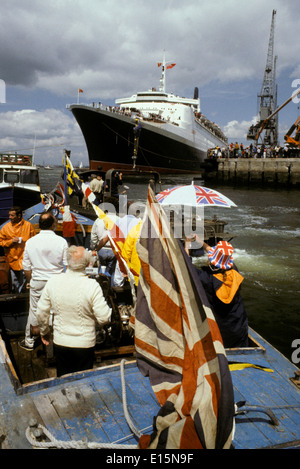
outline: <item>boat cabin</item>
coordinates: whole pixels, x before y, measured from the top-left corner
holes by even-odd
[[[33,163],[32,155],[10,154],[4,153],[0,155],[0,224],[8,220],[8,211],[13,206],[19,206],[24,210],[40,202],[40,186],[38,169]]]

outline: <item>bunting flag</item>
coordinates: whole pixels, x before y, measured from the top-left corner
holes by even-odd
[[[121,272],[125,275],[127,275],[132,287],[132,293],[135,300],[134,285],[135,281],[134,276],[136,272],[131,270],[128,266],[126,261],[122,253],[122,250],[127,236],[132,227],[139,222],[138,218],[129,215],[121,217],[106,214],[100,207],[101,203],[87,184],[81,181],[78,175],[74,169],[70,159],[65,154],[65,163],[67,178],[67,185],[72,188],[72,190],[83,193],[90,203],[98,217],[102,219],[109,233],[108,234],[111,246],[118,261]]]
[[[166,69],[172,69],[176,64],[177,63],[173,63],[166,65]],[[162,62],[158,62],[157,64],[159,68],[160,67],[162,66]]]
[[[51,193],[45,194],[41,194],[41,198],[42,202],[45,206],[45,210],[47,211],[50,209],[57,208],[59,211],[65,204],[65,193],[63,185],[61,183],[57,183],[56,187],[54,189]]]
[[[136,249],[136,244],[139,237],[142,224],[142,220],[137,219],[134,217],[138,222],[133,225],[129,230],[122,248],[122,254],[135,278],[135,285],[138,285],[140,269],[140,261]]]
[[[140,236],[136,247],[141,263],[135,317],[132,321],[135,331],[135,344],[138,367],[144,376],[149,376],[150,382],[161,408],[155,419],[153,435],[143,435],[139,441],[139,448],[160,449],[171,449],[230,448],[231,444],[234,418],[234,402],[232,381],[220,333],[202,286],[197,277],[194,266],[184,251],[179,240],[175,239],[171,233],[166,215],[149,186],[147,204]]]
[[[75,237],[76,225],[81,223],[76,215],[70,211],[70,206],[66,204],[66,199],[64,187],[59,181],[54,189],[51,193],[41,195],[42,202],[45,206],[44,211],[50,211],[54,212],[54,216],[62,215],[63,223],[62,222],[63,230],[63,237]]]
[[[67,238],[71,238],[75,236],[76,224],[76,217],[70,212],[70,208],[67,204],[60,210],[62,211],[63,221],[63,237]]]
[[[66,182],[68,194],[72,196],[73,192],[77,194],[82,192],[81,191],[81,183],[80,179],[78,175],[74,169],[72,164],[70,160],[67,155],[65,153],[63,162],[64,166],[64,174]]]

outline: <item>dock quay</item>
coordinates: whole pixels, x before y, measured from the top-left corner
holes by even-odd
[[[205,173],[205,177],[209,180],[213,179],[220,183],[226,184],[266,186],[279,186],[293,188],[300,188],[300,158],[263,158],[259,159],[253,158],[220,158],[215,160],[212,168]]]

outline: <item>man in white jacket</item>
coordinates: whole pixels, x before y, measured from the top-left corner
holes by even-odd
[[[37,323],[36,314],[37,304],[41,296],[44,287],[48,280],[53,276],[63,273],[67,264],[67,253],[68,245],[66,240],[55,233],[57,223],[53,213],[48,212],[40,214],[39,224],[40,232],[26,242],[23,260],[23,267],[27,283],[27,288],[30,288],[30,305],[28,319],[25,331],[25,338],[18,343],[24,350],[33,351],[37,341],[37,336],[31,335],[31,327],[36,327]]]
[[[91,254],[82,247],[78,246],[71,246],[67,252],[68,269],[66,273],[57,275],[48,280],[38,304],[37,311],[37,317],[42,340],[45,345],[49,345],[50,332],[49,325],[50,312],[53,311],[53,340],[58,376],[68,373],[89,369],[93,367],[94,351],[96,340],[96,321],[102,326],[109,321],[111,316],[111,310],[105,300],[100,286],[97,281],[86,276],[85,271],[90,262]]]

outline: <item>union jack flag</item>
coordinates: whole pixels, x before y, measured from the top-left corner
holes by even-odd
[[[143,435],[139,441],[139,448],[158,449],[170,449],[230,448],[232,439],[234,408],[234,396],[230,372],[220,333],[202,286],[195,272],[195,268],[181,246],[173,237],[172,233],[164,234],[168,229],[168,224],[163,211],[155,200],[154,192],[149,188],[146,210],[141,233],[137,246],[137,250],[141,263],[141,271],[138,287],[136,313],[130,320],[135,330],[135,346],[138,366],[143,375],[148,376],[154,392],[161,408],[154,420],[154,427],[152,435]],[[155,232],[157,236],[150,236]]]
[[[162,202],[173,192],[178,189],[182,187],[183,186],[175,186],[177,187],[170,188],[163,191],[156,195],[156,197],[157,201],[161,203]]]
[[[223,207],[235,206],[235,204],[222,194],[212,189],[201,186],[193,185],[182,185],[166,189],[156,195],[157,201],[162,204],[200,206],[215,205]]]

